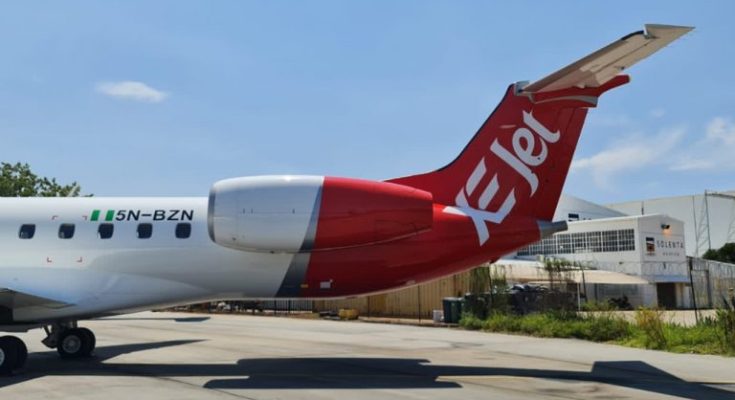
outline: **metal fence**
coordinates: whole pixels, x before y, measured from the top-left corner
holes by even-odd
[[[276,312],[302,312],[306,311],[310,312],[314,309],[312,300],[264,300],[259,302],[263,310],[271,311]]]
[[[723,307],[725,299],[732,297],[735,290],[735,265],[731,264],[697,258],[691,258],[691,275],[693,286],[694,297],[699,308],[712,308]]]

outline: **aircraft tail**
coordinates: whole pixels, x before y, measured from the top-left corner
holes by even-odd
[[[553,217],[588,109],[597,105],[598,98],[606,91],[629,82],[629,77],[619,73],[691,30],[693,28],[661,25],[646,25],[646,30],[633,33],[532,84],[517,83],[510,86],[498,107],[488,118],[466,147],[454,161],[437,171],[389,180],[391,182],[418,188],[433,193],[435,203],[445,204],[457,213],[500,224],[510,214],[526,215],[541,221],[550,221]]]

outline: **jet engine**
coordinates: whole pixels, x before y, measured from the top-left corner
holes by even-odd
[[[359,246],[402,239],[430,229],[433,221],[433,199],[429,192],[398,184],[366,180],[316,176],[260,176],[228,179],[215,183],[210,191],[208,217],[208,228],[211,239],[217,244],[238,250],[293,253],[298,252],[326,250]]]

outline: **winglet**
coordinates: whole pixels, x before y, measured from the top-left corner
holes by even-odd
[[[600,87],[631,66],[662,48],[695,28],[692,27],[652,24],[645,24],[645,30],[632,33],[553,73],[522,88],[523,93],[540,93],[571,88],[581,88]]]

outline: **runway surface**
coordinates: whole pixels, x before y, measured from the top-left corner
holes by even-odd
[[[64,361],[40,343],[43,333],[38,330],[22,335],[31,352],[26,369],[13,377],[0,377],[0,399],[230,399],[235,398],[258,399],[551,399],[672,398],[735,399],[735,358],[674,354],[571,340],[543,339],[448,329],[366,323],[232,315],[204,315],[169,313],[141,313],[133,315],[80,323],[96,332],[98,346],[95,358],[84,361]]]

